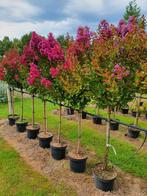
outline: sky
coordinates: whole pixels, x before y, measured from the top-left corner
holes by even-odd
[[[34,31],[46,37],[48,33],[51,32],[56,36],[63,34],[66,35],[67,32],[74,36],[79,25],[80,26],[89,26],[92,30],[96,30],[99,22],[103,19],[107,19],[110,23],[117,24],[118,22],[123,16],[125,9],[129,2],[128,0],[0,0],[0,40],[5,36],[9,36],[10,39],[19,38],[26,33],[29,33],[30,31]],[[147,16],[147,0],[136,0],[137,4],[141,9],[141,13]]]

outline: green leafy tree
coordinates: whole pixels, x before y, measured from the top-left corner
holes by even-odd
[[[141,11],[140,7],[137,6],[136,0],[131,0],[127,6],[126,5],[126,9],[123,18],[124,16],[125,21],[127,22],[130,16],[135,16],[137,20],[140,20],[141,15]]]
[[[8,36],[6,36],[3,38],[4,39],[0,41],[0,60],[2,58],[5,52],[9,51],[12,47],[12,40],[11,42]]]

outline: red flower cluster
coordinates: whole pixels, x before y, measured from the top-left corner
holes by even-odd
[[[51,67],[50,69],[50,73],[52,77],[53,78],[54,78],[58,75],[59,71],[59,69],[57,68]]]
[[[0,80],[4,80],[5,76],[4,67],[3,68],[0,64]]]
[[[43,77],[41,79],[41,83],[44,87],[48,89],[49,88],[51,87],[52,83],[51,81]]]
[[[38,69],[36,64],[32,63],[30,65],[30,71],[29,76],[27,80],[29,84],[29,85],[33,85],[36,79],[36,78],[40,78],[40,71]]]

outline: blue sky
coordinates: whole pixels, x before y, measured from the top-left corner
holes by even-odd
[[[35,31],[40,34],[46,36],[49,32],[53,32],[55,36],[63,34],[67,34],[65,33],[68,32],[73,35],[75,34],[76,30],[79,25],[87,25],[93,30],[97,29],[97,25],[101,19],[105,19],[112,23],[116,24],[120,18],[122,18],[125,8],[129,1],[127,0],[0,0],[0,39],[7,35],[12,39],[15,37],[20,38],[24,34],[31,31]],[[141,10],[143,14],[147,15],[147,0],[137,0],[137,4],[141,7]]]

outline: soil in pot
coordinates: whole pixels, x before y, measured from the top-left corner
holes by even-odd
[[[93,123],[96,124],[102,124],[102,118],[98,116],[93,116]]]
[[[41,132],[38,134],[39,142],[39,146],[43,148],[50,148],[50,144],[52,140],[53,136],[52,133],[48,132],[47,133]]]
[[[82,119],[86,119],[87,115],[87,112],[82,111]]]
[[[70,108],[67,108],[67,115],[73,115],[74,113],[74,109]]]
[[[119,129],[119,123],[118,122],[110,121],[110,128],[111,130],[115,130],[115,131]]]
[[[114,168],[110,168],[107,170],[103,170],[102,164],[98,164],[93,170],[93,176],[96,188],[100,189],[101,190],[106,192],[108,191],[112,191],[114,186],[114,182],[117,176],[117,173]]]
[[[23,120],[24,121],[17,121],[16,124],[16,130],[19,132],[25,132],[26,130],[26,129],[28,122]]]
[[[19,118],[19,116],[15,114],[13,115],[8,115],[9,125],[11,126],[15,125],[16,120],[20,119]]]
[[[121,110],[122,114],[128,114],[129,110],[128,108],[122,108]]]
[[[76,173],[81,173],[85,172],[86,168],[86,161],[88,157],[82,154],[79,154],[72,152],[68,154],[69,159],[70,163],[70,170]]]
[[[50,147],[51,145],[51,153],[52,157],[56,160],[61,160],[65,158],[67,145],[65,143],[51,142]]]
[[[135,127],[128,127],[128,134],[127,135],[132,138],[138,138],[140,134],[140,131],[135,129]]]
[[[35,124],[34,126],[30,125],[26,127],[27,133],[27,137],[30,139],[36,139],[38,134],[39,134],[40,126],[39,124]]]

